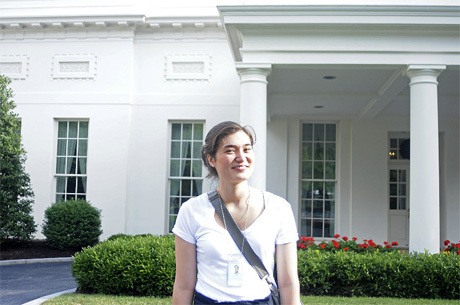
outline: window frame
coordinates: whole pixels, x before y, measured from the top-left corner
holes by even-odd
[[[53,178],[54,182],[54,187],[53,191],[54,195],[54,202],[76,199],[81,199],[86,200],[88,192],[88,165],[89,131],[89,119],[84,119],[64,118],[62,119],[55,119],[56,129],[54,146],[55,145]],[[77,133],[76,137],[69,137],[69,127],[70,123],[77,123]],[[68,151],[69,139],[74,140],[76,144],[75,149],[75,155],[69,155]],[[75,159],[75,173],[67,173],[68,169],[68,160],[73,158]],[[68,191],[68,178],[75,178],[75,191],[72,193]],[[62,122],[66,123],[66,137],[60,137],[59,132],[59,126]],[[85,159],[85,173],[77,173],[81,159]],[[58,192],[58,181],[60,177],[66,178],[64,181],[63,192]],[[87,133],[86,137],[80,137],[81,127],[81,123],[87,123],[86,131]],[[63,156],[59,151],[59,146],[60,140],[65,140],[65,153]],[[80,155],[80,146],[82,141],[86,141],[86,155]],[[58,173],[60,165],[58,159],[64,159],[64,173]],[[79,184],[83,184],[84,192],[79,192]],[[59,195],[64,196],[59,199]]]
[[[183,203],[189,199],[198,196],[203,192],[205,179],[204,178],[205,169],[201,157],[201,149],[204,142],[204,136],[205,122],[202,120],[172,120],[168,122],[168,128],[169,132],[168,137],[168,149],[167,156],[168,160],[167,167],[167,175],[166,210],[166,219],[165,230],[170,233],[174,225],[179,210]],[[191,142],[183,137],[183,126],[190,123],[192,126]],[[173,128],[174,124],[180,124],[181,128],[180,139],[173,139]],[[191,158],[183,157],[184,148],[183,145],[184,142],[188,142],[192,143],[190,148]],[[190,181],[190,192],[187,196],[183,194],[183,180]],[[172,180],[179,180],[178,194],[177,195],[172,194]],[[187,163],[190,160],[190,171],[189,176],[184,176],[183,173],[184,167],[182,167],[183,162]],[[175,175],[172,173],[173,161],[179,162],[179,175]],[[201,134],[200,139],[195,139],[195,126],[201,124]],[[173,156],[173,143],[179,143],[179,156]],[[199,176],[193,176],[195,162],[199,162]],[[197,190],[194,194],[193,189],[196,185]],[[173,202],[174,199],[178,201]]]
[[[302,235],[307,235],[321,239],[332,238],[337,228],[337,223],[338,211],[337,206],[338,196],[337,192],[338,184],[338,123],[329,121],[305,121],[300,123],[299,156],[299,229]],[[312,131],[312,138],[316,126],[322,125],[324,138],[320,141],[313,138],[309,141],[305,139],[304,132],[305,125],[311,125]],[[313,192],[315,189],[313,184],[322,183],[323,191],[332,187],[334,191],[332,198],[326,198],[326,194],[321,194],[322,198],[315,198]],[[316,159],[314,155],[315,147],[315,143],[323,144],[323,154],[324,158],[320,159]],[[333,179],[326,176],[326,162],[334,162]],[[315,177],[315,163],[323,163],[323,177],[319,178]],[[311,159],[304,159],[304,144],[311,142]],[[306,161],[311,162],[311,177],[304,178],[304,165]],[[328,141],[326,127],[329,125],[334,125],[334,139]],[[327,144],[334,144],[334,154],[333,159],[327,159]],[[321,236],[314,235],[314,224],[315,220],[321,222]],[[321,217],[315,217],[314,212],[315,201],[317,205],[321,201],[322,206]],[[306,187],[312,190],[311,195],[304,196],[304,182],[311,185]],[[326,230],[325,224],[328,220],[331,227],[329,230],[331,231],[330,236],[325,234]],[[304,206],[308,206],[308,202],[312,203],[309,208],[310,213],[306,210]],[[327,210],[326,203],[333,204]],[[329,213],[333,213],[332,217]]]

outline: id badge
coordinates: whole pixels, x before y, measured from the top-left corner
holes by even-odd
[[[243,259],[242,255],[238,254],[229,254],[228,257],[227,278],[227,282],[228,286],[230,286],[237,287],[242,286],[243,280]]]

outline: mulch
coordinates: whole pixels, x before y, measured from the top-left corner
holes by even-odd
[[[67,249],[61,250],[50,248],[47,244],[45,240],[32,240],[25,243],[20,244],[14,243],[2,243],[0,246],[0,260],[28,259],[43,258],[53,258],[70,257],[80,250],[72,249]]]

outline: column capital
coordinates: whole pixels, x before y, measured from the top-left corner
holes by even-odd
[[[418,83],[432,83],[437,84],[437,77],[446,69],[446,65],[408,65],[407,70],[406,68],[405,74],[411,79],[410,85]]]
[[[257,75],[263,77],[266,81],[266,77],[270,74],[271,70],[271,64],[261,63],[244,63],[240,62],[235,64],[237,71],[240,76],[241,77],[251,75]]]

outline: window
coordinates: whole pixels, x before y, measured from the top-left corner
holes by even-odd
[[[388,152],[390,161],[391,160],[408,160],[410,156],[410,141],[411,140],[406,137],[394,137],[390,138],[389,143],[389,150]]]
[[[301,159],[301,235],[317,237],[333,237],[335,229],[335,198],[336,176],[336,124],[312,123],[303,123],[302,128]]]
[[[87,159],[88,137],[88,121],[58,121],[57,149],[56,164],[56,202],[73,199],[86,199],[87,173]]]
[[[202,193],[202,185],[203,181],[202,174],[202,169],[201,150],[203,143],[203,123],[171,123],[171,129],[169,181],[169,232],[173,228],[180,206],[189,199]]]
[[[408,193],[407,190],[407,170],[401,169],[390,169],[389,174],[389,210],[406,210],[407,206]]]

